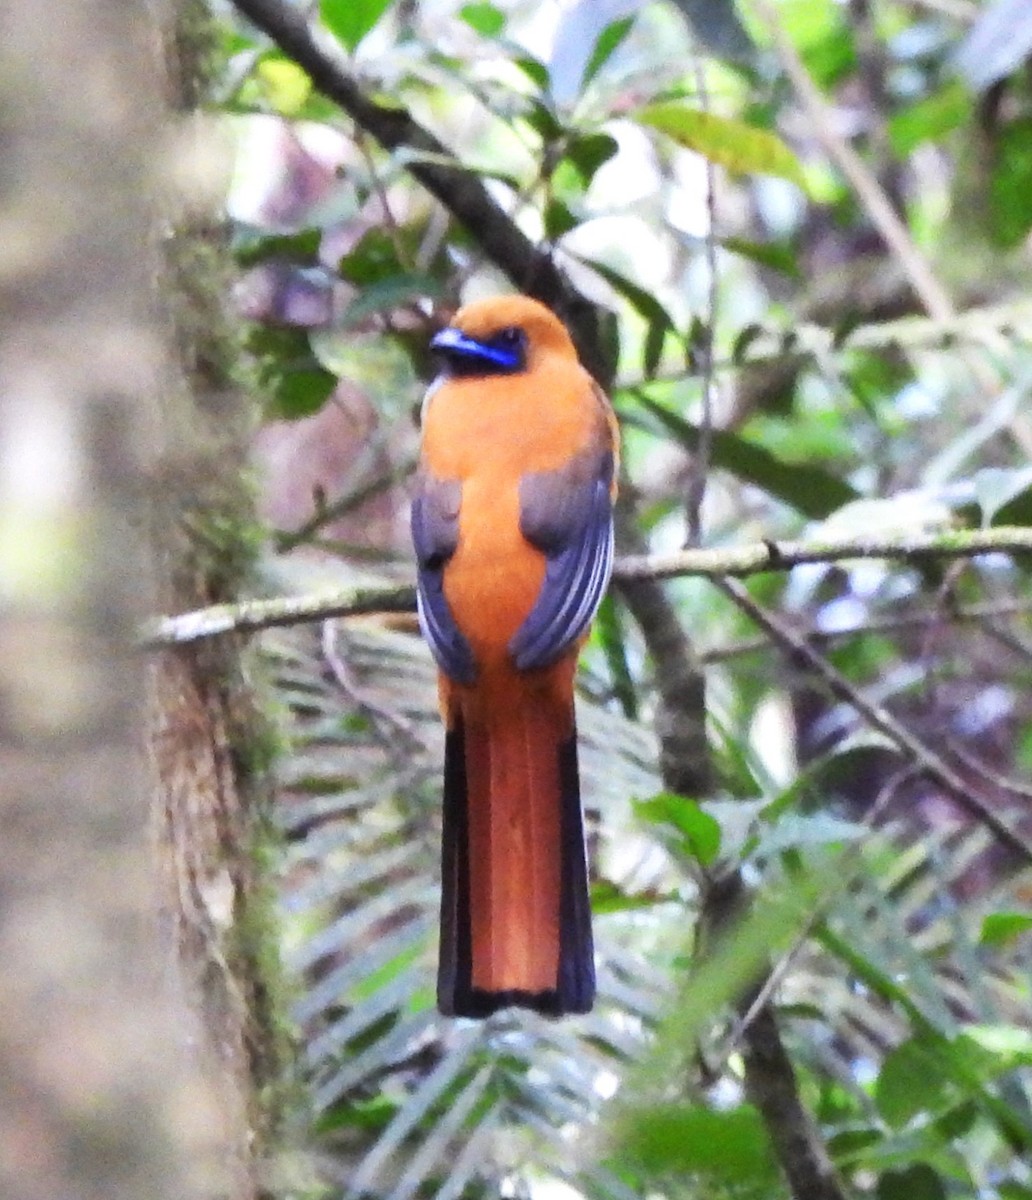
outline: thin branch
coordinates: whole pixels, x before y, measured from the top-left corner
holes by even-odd
[[[726,1062],[762,1006],[773,1001],[774,993],[812,934],[817,924],[825,918],[832,902],[840,897],[854,884],[855,872],[849,868],[860,858],[854,849],[843,852],[833,885],[814,903],[812,912],[789,946],[773,965],[747,1008],[739,1008],[738,1019],[725,1036],[718,1052],[710,1055],[709,1063]],[[895,799],[903,787],[921,776],[921,771],[910,763],[897,771],[882,788],[859,824],[868,829],[874,829],[878,819]]]
[[[1032,614],[1032,603],[1015,601],[989,601],[965,606],[949,604],[925,611],[907,612],[873,618],[854,625],[832,629],[807,628],[799,634],[812,643],[822,644],[835,643],[863,635],[901,632],[908,629],[972,622],[981,623],[987,619]],[[765,651],[771,645],[768,637],[760,635],[755,637],[715,646],[700,652],[700,659],[707,665],[724,662]]]
[[[712,452],[713,434],[714,350],[718,291],[716,241],[716,174],[713,160],[706,156],[704,160],[706,187],[705,195],[707,224],[704,246],[707,275],[706,319],[701,348],[701,382],[702,404],[698,443],[692,460],[687,502],[687,544],[694,547],[701,543],[703,527],[702,509],[707,485]],[[703,108],[709,110],[709,99],[700,48],[697,42],[693,47],[693,65],[697,91]]]
[[[679,576],[727,577],[788,570],[797,565],[877,558],[916,562],[931,558],[950,559],[969,558],[990,553],[1032,556],[1032,528],[1002,527],[985,530],[957,530],[935,535],[757,543],[735,548],[686,550],[666,555],[630,555],[616,560],[614,578],[626,596],[635,584]],[[385,613],[414,613],[416,592],[410,583],[384,588],[349,588],[300,596],[246,601],[233,605],[222,605],[154,620],[143,634],[143,643],[150,648],[188,643],[230,632],[239,633],[330,618]]]
[[[741,371],[744,367],[761,366],[808,357],[818,360],[833,360],[857,350],[937,351],[960,345],[983,349],[995,355],[1003,355],[1014,345],[1032,343],[1032,301],[1020,299],[1010,303],[976,306],[963,310],[947,321],[914,314],[883,321],[869,320],[844,332],[816,322],[802,322],[789,327],[755,325],[750,327],[748,344],[730,358],[714,358],[713,371]],[[646,377],[621,377],[621,386],[632,388],[684,379],[685,371],[678,371]]]
[[[980,10],[975,0],[908,0],[909,6],[915,9],[922,9],[968,24],[973,23],[979,14]]]
[[[159,648],[183,645],[229,633],[243,634],[277,626],[286,626],[331,618],[378,614],[409,614],[415,612],[415,587],[408,584],[385,588],[352,588],[292,597],[280,597],[269,600],[258,599],[210,607],[154,620],[143,631],[142,643],[147,648]]]
[[[1009,630],[1000,627],[995,621],[987,620],[982,623],[982,629],[986,636],[991,638],[1026,660],[1032,660],[1032,645],[1025,639]]]
[[[735,1008],[739,1020],[735,1027],[741,1034],[747,1096],[762,1114],[774,1151],[796,1200],[845,1200],[845,1194],[818,1128],[802,1101],[794,1066],[786,1049],[766,981],[772,968],[767,965],[762,974],[738,997]],[[735,928],[748,909],[751,900],[740,870],[736,868],[705,880],[698,928],[704,933],[700,963],[705,961],[707,943],[721,944],[725,937],[733,937]]]
[[[605,388],[611,383],[612,365],[604,355],[595,306],[573,289],[554,261],[534,244],[494,200],[480,177],[469,171],[438,138],[412,118],[404,107],[377,103],[366,95],[351,74],[352,65],[340,44],[319,23],[309,20],[298,6],[278,0],[233,0],[238,11],[273,40],[279,48],[305,70],[318,90],[342,109],[387,150],[406,153],[406,169],[468,230],[489,259],[506,274],[516,287],[556,309],[566,321],[585,366]]]
[[[771,0],[757,0],[756,6],[773,40],[782,65],[794,88],[816,137],[851,185],[888,248],[895,255],[921,302],[931,316],[943,322],[955,316],[952,301],[934,274],[879,184],[858,154],[835,130],[833,115],[793,44],[784,31],[781,20]]]
[[[685,795],[706,796],[712,789],[712,764],[706,735],[705,674],[683,624],[658,581],[647,576],[626,581],[619,586],[619,594],[641,630],[652,665],[654,687],[659,699],[654,724],[659,740],[659,766],[662,779],[669,790]],[[616,519],[619,544],[640,546],[642,537],[625,502],[617,505]]]
[[[887,736],[901,752],[948,796],[993,832],[1001,843],[1006,845],[1028,863],[1032,863],[1032,846],[993,811],[982,798],[976,796],[949,764],[895,718],[886,708],[867,699],[848,679],[782,620],[754,601],[742,584],[730,579],[715,580],[718,587],[778,644],[788,651],[794,660],[804,665],[820,678],[834,696],[857,711],[870,726]]]
[[[613,576],[621,582],[641,578],[660,579],[686,575],[742,577],[764,572],[785,570],[808,563],[829,563],[852,559],[883,559],[919,562],[923,559],[948,559],[969,558],[995,552],[1014,555],[1032,555],[1032,528],[1002,526],[983,530],[954,530],[930,534],[861,537],[838,539],[751,543],[735,548],[685,550],[664,555],[624,556],[616,565]]]
[[[992,784],[996,787],[1021,797],[1028,801],[1032,801],[1032,784],[1012,778],[996,770],[974,756],[969,754],[955,743],[950,744],[951,753],[967,767]]]
[[[411,472],[415,464],[412,459],[393,466],[387,471],[334,500],[323,505],[299,527],[293,530],[276,530],[272,535],[278,552],[285,553],[304,543],[309,543],[322,528],[346,516],[389,489],[402,482]],[[372,449],[377,453],[386,443],[386,437],[372,443]]]
[[[407,756],[418,750],[425,750],[425,745],[414,723],[400,713],[381,703],[355,680],[345,658],[338,650],[338,628],[336,619],[329,618],[323,622],[321,644],[323,656],[337,685],[354,707],[369,719],[381,742],[392,756]]]

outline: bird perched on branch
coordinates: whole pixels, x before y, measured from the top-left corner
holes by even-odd
[[[480,1018],[511,1004],[553,1015],[590,1010],[595,983],[586,855],[578,775],[573,685],[577,654],[608,584],[613,559],[613,510],[619,431],[608,399],[581,365],[565,327],[546,307],[524,296],[505,296],[469,304],[430,342],[442,365],[424,404],[422,453],[412,511],[412,532],[418,563],[419,622],[439,667],[440,700],[446,728],[439,1008],[447,1014]]]

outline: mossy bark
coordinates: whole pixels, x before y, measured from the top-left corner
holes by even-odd
[[[284,1103],[288,1041],[282,1016],[277,931],[268,847],[272,839],[270,765],[276,751],[275,733],[266,716],[259,663],[245,638],[227,637],[204,646],[164,653],[154,666],[152,747],[158,785],[159,846],[165,878],[165,906],[188,993],[200,1011],[212,1071],[229,1118],[227,1152],[232,1169],[232,1200],[270,1195],[269,1179]],[[237,600],[251,592],[263,534],[256,515],[247,451],[257,416],[255,399],[239,381],[240,330],[227,308],[230,268],[226,238],[220,220],[188,199],[165,242],[165,269],[160,288],[177,351],[178,371],[170,389],[176,400],[163,412],[163,454],[153,514],[159,569],[161,611],[168,613]],[[171,106],[183,124],[204,136],[203,109],[219,68],[217,42],[209,11],[201,0],[179,4],[165,41]]]
[[[153,920],[154,878],[147,817],[148,785],[143,752],[146,691],[137,631],[153,600],[144,513],[164,382],[164,331],[152,300],[158,261],[152,202],[169,124],[160,93],[155,19],[161,0],[6,0],[0,7],[0,595],[0,1114],[0,1194],[7,1200],[141,1200],[225,1195],[219,1104],[188,1053],[193,1027],[168,987]]]

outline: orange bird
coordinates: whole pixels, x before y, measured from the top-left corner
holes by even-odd
[[[479,1018],[514,1004],[552,1015],[591,1010],[595,986],[587,865],[578,775],[573,685],[577,654],[608,584],[613,558],[612,507],[618,449],[618,428],[608,399],[580,364],[567,330],[547,308],[525,296],[506,296],[469,304],[430,342],[442,365],[424,404],[422,453],[412,512],[412,532],[418,563],[418,606],[421,627],[440,669],[439,691],[446,728],[439,1008],[446,1014]]]

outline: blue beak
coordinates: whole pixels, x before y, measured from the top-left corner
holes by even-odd
[[[454,327],[446,327],[435,335],[430,342],[431,349],[449,358],[454,358],[474,363],[482,363],[504,371],[515,371],[521,367],[521,358],[518,351],[506,349],[479,341],[464,334]]]

